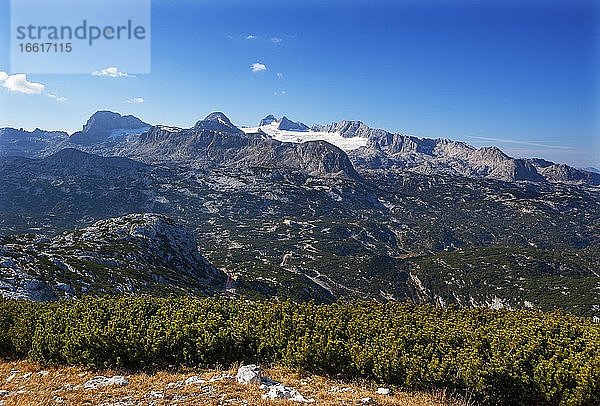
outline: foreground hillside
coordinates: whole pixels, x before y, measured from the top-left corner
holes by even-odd
[[[204,370],[192,369],[129,373],[124,376],[110,370],[96,371],[80,367],[68,367],[46,366],[22,361],[0,362],[0,401],[5,401],[4,406],[37,404],[42,405],[60,404],[77,405],[83,404],[111,406],[148,405],[248,405],[299,405],[298,401],[279,399],[262,399],[266,392],[258,386],[239,383],[234,379],[235,370]],[[453,399],[440,390],[431,394],[420,392],[413,393],[397,390],[392,391],[388,394],[377,393],[378,387],[363,381],[347,382],[322,376],[296,372],[287,368],[278,367],[265,370],[264,374],[288,387],[297,388],[310,404],[327,405],[358,405],[365,404],[419,406],[461,405],[466,403]],[[103,376],[125,385],[117,383],[94,389],[85,385],[98,376]],[[114,379],[121,376],[125,379]]]
[[[404,304],[364,302],[326,305],[244,301],[240,300],[132,297],[128,298],[86,298],[48,303],[17,301],[0,301],[0,357],[56,364],[135,370],[155,370],[159,368],[229,366],[242,363],[276,364],[303,371],[347,378],[359,378],[383,385],[391,385],[408,390],[446,390],[452,393],[465,393],[482,404],[538,404],[591,405],[600,403],[600,326],[584,319],[561,313],[475,309],[438,309],[428,306],[413,306]]]

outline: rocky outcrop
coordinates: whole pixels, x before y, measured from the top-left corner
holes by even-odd
[[[339,176],[356,179],[360,178],[346,154],[340,149],[324,141],[316,141],[297,144],[285,143],[269,139],[251,142],[246,148],[239,151],[229,164],[233,166],[243,166],[266,167],[276,169],[301,171],[309,175],[318,177]]]
[[[236,375],[236,382],[243,384],[253,384],[260,385],[262,380],[260,368],[254,364],[244,365],[239,368]]]
[[[167,217],[154,214],[136,214],[99,221],[88,227],[51,238],[39,238],[31,235],[0,238],[0,296],[33,300],[52,300],[58,297],[72,297],[87,293],[99,294],[106,293],[151,293],[163,295],[169,293],[207,294],[221,291],[226,279],[225,274],[212,266],[200,253],[194,235]]]
[[[315,399],[307,399],[296,389],[286,386],[267,377],[262,376],[260,367],[254,364],[242,366],[238,369],[236,376],[236,381],[241,384],[246,385],[260,385],[260,388],[266,391],[266,393],[262,395],[262,398],[272,400],[283,399],[301,403],[314,403]]]

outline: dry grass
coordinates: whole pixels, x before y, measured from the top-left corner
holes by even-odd
[[[230,379],[224,379],[198,385],[183,385],[173,388],[173,383],[181,382],[192,376],[200,376],[206,380],[224,373],[235,374],[234,370],[227,371],[205,370],[188,370],[172,372],[161,371],[151,374],[144,373],[126,374],[131,384],[121,387],[114,386],[96,390],[83,389],[83,384],[94,376],[101,375],[110,377],[119,373],[112,371],[93,371],[78,367],[44,367],[28,362],[0,362],[0,390],[5,390],[9,392],[0,397],[5,406],[16,405],[20,406],[29,405],[164,405],[270,405],[291,404],[300,405],[296,402],[265,400],[260,397],[265,392],[257,386],[241,385]],[[394,391],[388,396],[374,394],[378,387],[362,382],[343,382],[320,376],[304,374],[284,368],[269,368],[262,371],[264,375],[296,389],[306,398],[313,398],[316,405],[361,405],[361,398],[372,397],[376,404],[415,406],[459,405],[462,404],[447,397],[442,393],[435,394]]]

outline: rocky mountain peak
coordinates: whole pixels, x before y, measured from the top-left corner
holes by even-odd
[[[303,123],[301,122],[295,122],[289,119],[285,116],[283,116],[279,123],[277,127],[279,130],[292,131],[308,131],[309,127]]]
[[[88,120],[81,131],[75,133],[70,137],[69,141],[73,143],[88,146],[104,142],[113,136],[120,136],[136,130],[140,133],[148,129],[150,125],[131,115],[124,115],[109,111],[96,111]]]
[[[259,122],[259,126],[264,126],[269,125],[276,121],[278,121],[277,120],[273,114],[269,114]]]
[[[230,120],[224,113],[220,112],[213,112],[204,119],[197,122],[194,127],[195,130],[205,130],[222,132],[231,133],[243,133],[239,128],[232,124]]]
[[[220,112],[213,112],[208,115],[204,120],[205,121],[213,121],[218,122],[224,125],[230,126],[234,126],[233,125],[230,120],[224,113]]]
[[[109,111],[98,111],[91,116],[83,127],[83,133],[87,133],[101,130],[124,129],[135,129],[145,127],[149,127],[149,124],[145,123],[133,115],[121,115],[121,114]]]

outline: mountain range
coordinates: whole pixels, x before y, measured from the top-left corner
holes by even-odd
[[[203,165],[233,165],[278,166],[305,171],[310,174],[356,176],[355,170],[398,170],[426,174],[442,173],[478,178],[489,178],[510,181],[559,182],[600,186],[600,174],[540,159],[511,158],[496,147],[475,148],[463,142],[441,139],[420,138],[371,128],[359,121],[346,121],[309,127],[301,122],[295,122],[284,116],[280,120],[270,115],[261,120],[257,128],[238,128],[222,113],[213,113],[187,130],[163,125],[152,126],[134,117],[101,110],[93,114],[81,130],[69,136],[65,133],[37,130],[30,132],[9,128],[0,128],[0,156],[42,157],[65,148],[74,148],[105,156],[125,156],[148,162],[173,161]]]
[[[598,174],[539,159],[513,159],[495,147],[475,148],[459,141],[418,138],[371,128],[356,120],[309,127],[284,117],[267,116],[254,128],[237,127],[222,113],[213,113],[189,128],[147,124],[133,117],[110,112],[96,112],[76,134],[38,130],[0,129],[0,295],[41,301],[87,294],[137,293],[209,295],[230,293],[246,297],[276,297],[329,302],[342,297],[413,301],[446,305],[563,309],[587,316],[600,316],[600,199]]]

